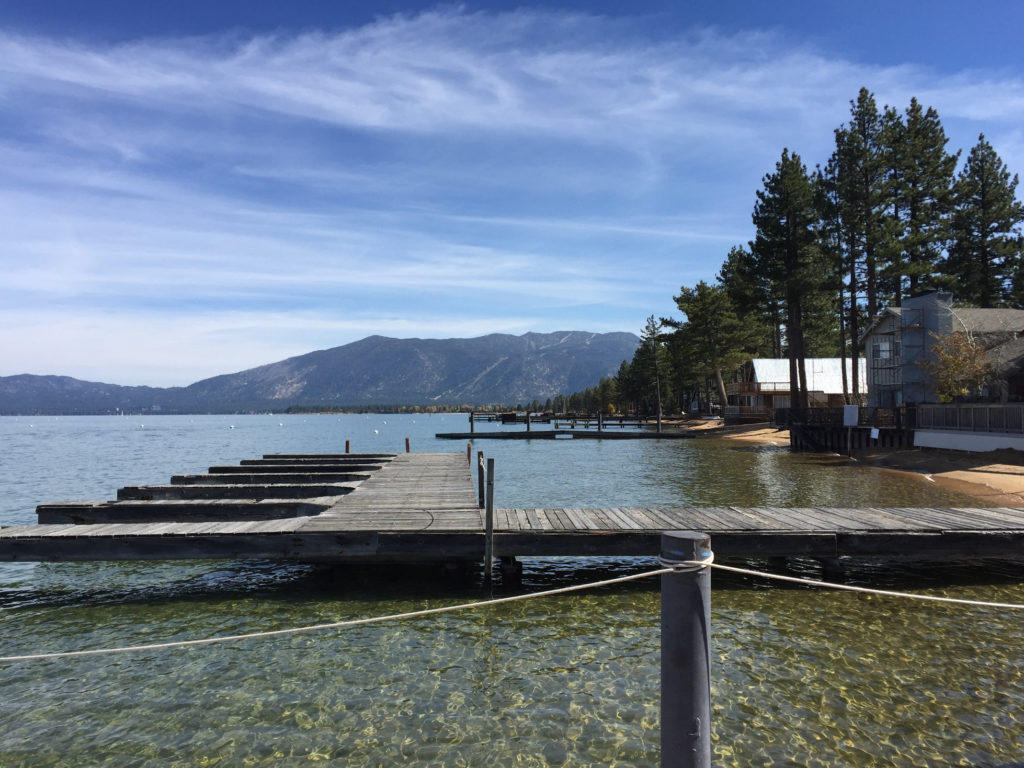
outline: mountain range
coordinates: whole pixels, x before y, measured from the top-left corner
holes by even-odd
[[[631,360],[640,338],[625,332],[597,334],[581,331],[548,333],[494,334],[468,339],[401,339],[373,336],[342,346],[313,352],[244,371],[209,378],[184,387],[158,388],[89,382],[62,376],[17,375],[0,378],[0,414],[98,414],[122,412],[212,413],[284,410],[292,406],[469,405],[526,403],[584,389],[597,383],[602,376],[614,375],[623,360]]]

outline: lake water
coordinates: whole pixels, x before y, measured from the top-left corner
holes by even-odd
[[[658,766],[659,590],[653,579],[586,592],[416,620],[207,647],[0,665],[0,766],[290,766],[330,760],[345,766],[587,766]],[[718,766],[1024,766],[1024,629],[1020,614],[765,584],[715,572],[712,595],[714,759]],[[191,561],[150,563],[0,564],[0,655],[131,645],[282,628],[386,614],[487,597],[480,584],[419,573],[360,568],[329,576],[307,565],[253,561]],[[33,523],[35,504],[53,500],[112,499],[119,486],[167,482],[170,476],[274,452],[340,452],[349,438],[354,452],[401,451],[408,435],[414,451],[465,451],[466,443],[433,440],[434,433],[468,429],[465,415],[269,416],[0,418],[0,524]],[[938,488],[925,479],[729,441],[480,441],[473,447],[496,459],[497,506],[735,505],[902,506],[974,505],[975,501]],[[855,583],[986,600],[1024,603],[1024,580],[1018,563],[986,562],[963,565],[848,565],[846,578]],[[654,569],[654,560],[549,558],[525,561],[524,592]],[[796,561],[793,570],[818,577],[814,561]]]

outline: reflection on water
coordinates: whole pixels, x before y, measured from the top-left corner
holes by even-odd
[[[659,590],[654,580],[410,621],[208,647],[0,666],[0,765],[65,766],[301,765],[328,760],[351,766],[395,765],[656,766],[659,761]],[[767,584],[717,571],[713,578],[714,744],[716,766],[995,766],[1024,761],[1024,638],[1019,614]],[[9,654],[126,645],[308,625],[473,600],[487,595],[475,584],[430,573],[349,568],[333,573],[299,563],[199,562],[14,565],[0,566],[0,653]],[[922,481],[843,466],[833,459],[738,447],[723,441],[478,443],[498,464],[499,504],[523,506],[658,504],[940,504],[966,501]],[[453,418],[435,429],[395,417],[305,420],[233,417],[230,434],[217,419],[169,420],[146,437],[120,430],[119,420],[63,420],[43,440],[0,418],[5,445],[18,446],[4,456],[1,522],[31,521],[34,503],[62,498],[110,498],[118,485],[165,481],[170,474],[274,451],[327,451],[356,435],[375,450],[396,450],[410,431],[417,449],[464,450],[465,445],[432,443],[430,433],[462,428]],[[845,577],[853,583],[1004,602],[1024,602],[1020,563],[902,565],[848,562]],[[549,558],[528,561],[522,591],[531,591],[652,569],[654,560]],[[815,560],[791,560],[793,572],[820,578]],[[386,436],[371,444],[370,427]]]

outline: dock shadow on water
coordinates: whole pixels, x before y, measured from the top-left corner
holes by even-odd
[[[398,622],[205,647],[7,664],[0,668],[0,765],[57,766],[303,765],[328,759],[345,766],[407,765],[654,766],[659,765],[659,587],[656,578],[587,591]],[[1007,611],[925,603],[766,583],[716,572],[712,577],[714,761],[718,766],[1020,766],[1024,752],[1024,636],[1020,616]],[[489,595],[477,581],[398,569],[347,569],[329,574],[313,566],[265,562],[195,561],[183,563],[8,565],[0,566],[0,625],[4,655],[133,645],[310,625],[472,601]],[[731,451],[716,442],[535,444],[518,442],[487,451],[497,457],[501,506],[574,506],[620,504],[849,504],[936,505],[958,501],[912,479],[906,485],[772,451]],[[967,565],[843,563],[850,583],[1000,602],[1024,603],[1020,563],[984,561]],[[230,438],[253,441],[203,460],[213,465],[260,452],[329,449],[338,419],[268,423],[236,417]],[[527,560],[521,586],[494,588],[498,596],[582,583],[656,568],[653,558],[547,559]],[[173,430],[180,454],[150,437],[162,458],[143,457],[157,477],[108,477],[103,488],[160,479],[194,460],[195,445],[219,445],[229,437],[201,424]],[[52,466],[59,489],[75,487],[55,452],[35,443],[16,477],[34,477],[31,466]],[[18,498],[75,498],[41,480]],[[793,559],[785,565],[793,573],[821,578],[816,561]],[[4,510],[4,525],[32,514],[24,505]],[[751,561],[742,564],[777,571],[778,562]]]

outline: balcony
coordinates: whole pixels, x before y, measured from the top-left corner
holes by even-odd
[[[727,395],[754,395],[766,393],[777,394],[784,394],[790,392],[790,386],[788,381],[784,382],[758,382],[745,381],[741,382],[732,382],[726,384],[726,391]]]

